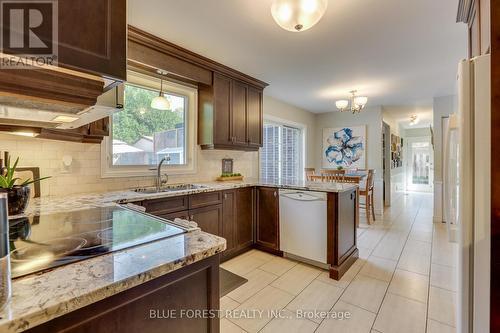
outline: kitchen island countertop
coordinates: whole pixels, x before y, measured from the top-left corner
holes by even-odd
[[[198,230],[184,234],[92,258],[44,272],[13,280],[13,298],[0,313],[0,332],[20,332],[138,285],[193,263],[223,252],[226,247],[225,239]],[[329,192],[343,192],[356,188],[357,184],[343,184],[294,181],[256,180],[248,180],[239,182],[217,182],[199,183],[203,188],[157,193],[142,193],[129,190],[74,195],[65,197],[40,197],[32,200],[25,215],[47,214],[116,205],[118,203],[127,203],[151,199],[255,186],[259,186]]]

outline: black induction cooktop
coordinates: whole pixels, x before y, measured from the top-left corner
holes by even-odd
[[[44,214],[9,220],[9,236],[11,260],[12,277],[15,278],[96,256],[184,233],[185,230],[171,224],[166,220],[119,206],[96,208],[62,213]]]

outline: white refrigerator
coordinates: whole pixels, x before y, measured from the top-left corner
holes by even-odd
[[[490,189],[491,105],[491,83],[490,56],[486,55],[460,62],[458,74],[458,113],[450,115],[445,144],[444,177],[445,187],[445,216],[451,241],[459,242],[458,270],[459,280],[457,299],[457,333],[489,332],[490,272]]]

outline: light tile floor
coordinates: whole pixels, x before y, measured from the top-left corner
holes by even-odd
[[[221,333],[246,332],[283,332],[287,333],[300,332],[377,332],[381,333],[404,332],[455,332],[456,320],[455,316],[457,297],[457,269],[458,251],[457,244],[448,243],[445,225],[432,222],[433,197],[429,194],[410,193],[399,197],[373,225],[367,225],[363,216],[358,232],[358,245],[360,257],[339,282],[331,279],[326,271],[284,258],[253,250],[222,264],[221,266],[248,279],[247,283],[221,299],[221,309],[235,311],[221,320]],[[264,311],[256,318],[241,318],[242,310],[255,310]],[[335,318],[339,311],[348,311],[351,318]],[[296,315],[307,310],[307,318]],[[240,318],[236,318],[235,314],[240,314]]]

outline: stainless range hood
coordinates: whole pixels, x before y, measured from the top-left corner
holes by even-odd
[[[120,111],[123,107],[124,99],[124,84],[120,84],[107,91],[97,98],[96,105],[81,110],[81,109],[70,104],[53,103],[49,103],[45,101],[27,101],[26,99],[20,100],[7,95],[0,96],[0,125],[7,125],[62,129],[71,129],[80,127],[111,115],[116,112]]]

